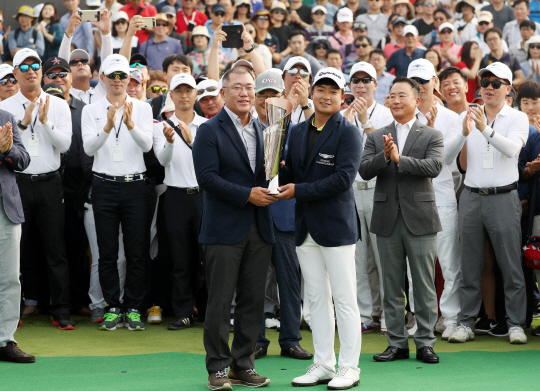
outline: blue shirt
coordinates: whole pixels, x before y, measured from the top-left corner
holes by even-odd
[[[530,0],[529,3],[530,12],[529,17],[532,20],[540,23],[540,1],[532,0]]]
[[[540,134],[534,125],[529,125],[529,136],[526,143],[524,148],[520,151],[519,161],[518,165],[520,174],[526,167],[526,163],[534,160],[539,157],[540,151]],[[534,215],[540,215],[540,181],[536,181],[536,195],[535,208]],[[522,195],[525,183],[519,183],[518,190],[520,194],[520,199],[523,199]],[[532,186],[529,190],[529,196],[533,195],[532,194]],[[530,182],[534,177],[532,177],[526,182]]]
[[[8,38],[8,44],[10,52],[18,47],[22,49],[26,48],[35,50],[42,60],[45,61],[43,57],[45,50],[45,44],[43,35],[41,31],[37,31],[35,43],[33,38],[35,29],[31,27],[25,32],[21,29],[16,41],[15,38],[15,30],[11,31]]]
[[[163,69],[162,65],[165,58],[172,54],[183,54],[183,50],[182,46],[178,40],[165,35],[165,37],[162,42],[156,43],[153,37],[150,38],[141,45],[139,53],[145,56],[148,63],[148,67],[152,70],[161,70]]]
[[[396,76],[390,74],[386,72],[383,72],[377,81],[377,88],[374,93],[374,99],[378,104],[384,105],[385,101],[385,97],[389,94],[392,83]]]
[[[333,27],[333,22],[335,18],[335,14],[337,13],[338,9],[338,7],[328,1],[327,2],[324,6],[326,8],[327,12],[327,18],[326,16],[325,24]],[[314,6],[316,5],[315,3]]]
[[[410,57],[406,55],[405,48],[403,48],[396,51],[392,54],[388,60],[386,67],[387,71],[392,71],[390,70],[395,69],[395,76],[402,76],[406,77],[409,65],[413,61],[417,59],[423,58],[426,51],[425,49],[416,48]]]
[[[94,54],[94,37],[92,31],[92,24],[88,22],[84,22],[79,25],[74,31],[71,43],[78,48],[85,50],[92,58]],[[61,17],[60,21],[60,25],[65,32],[67,28],[71,14],[69,12]]]

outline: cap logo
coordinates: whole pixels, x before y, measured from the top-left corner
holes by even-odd
[[[262,82],[262,84],[268,84],[266,83],[276,84],[276,81],[274,79],[266,78],[268,79],[263,79]]]
[[[55,66],[56,65],[60,63],[60,59],[56,58],[54,58],[52,62]]]
[[[332,75],[341,79],[341,76],[336,73],[329,71],[324,71],[326,72],[322,72],[318,75],[321,77],[324,75]]]

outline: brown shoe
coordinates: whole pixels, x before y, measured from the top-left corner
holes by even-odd
[[[266,386],[270,384],[270,379],[257,374],[254,369],[242,370],[235,372],[231,369],[229,372],[229,378],[233,385],[240,385],[254,388]]]
[[[7,361],[17,363],[35,363],[35,356],[24,353],[17,345],[16,343],[12,342],[8,342],[6,347],[0,348],[0,361]]]
[[[209,375],[208,379],[208,383],[207,385],[210,390],[232,390],[232,386],[230,381],[227,375],[227,369],[223,369],[222,371],[218,371],[217,373],[213,373]]]

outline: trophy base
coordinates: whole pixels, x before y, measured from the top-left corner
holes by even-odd
[[[269,183],[268,188],[270,190],[267,194],[271,195],[275,195],[279,194],[279,191],[277,190],[279,186],[278,174],[272,179],[271,179]]]

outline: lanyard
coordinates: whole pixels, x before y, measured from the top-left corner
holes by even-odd
[[[362,138],[362,144],[364,141],[365,131],[362,126],[358,123],[357,115],[355,115],[355,123],[357,127],[361,130]],[[375,105],[373,109],[369,115],[368,114],[368,119],[372,119],[371,118],[377,106],[377,102],[375,102]]]
[[[182,14],[185,21],[187,27],[189,26],[189,22],[195,22],[194,21],[196,15],[196,11],[194,10],[193,9],[191,20],[189,21],[188,20],[184,11],[185,10],[182,10]]]
[[[488,118],[487,120],[487,115],[485,110],[485,106],[484,108],[484,112],[486,120],[486,125],[490,126],[492,129],[494,132],[494,127],[496,119],[496,117],[493,121],[491,125],[489,125]],[[487,145],[488,151],[490,147],[490,142],[488,140]]]
[[[119,135],[123,121],[123,115],[122,115],[119,127],[117,131],[115,124],[113,128],[114,128],[116,137],[116,145],[120,144],[119,143]]]
[[[33,121],[34,122],[31,122],[30,128],[32,135],[32,140],[34,140],[34,129],[37,119],[39,115],[39,109],[38,112],[35,117]],[[26,107],[23,103],[23,108],[25,111]]]

